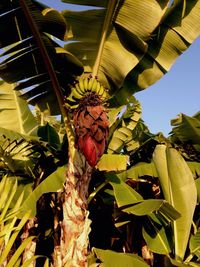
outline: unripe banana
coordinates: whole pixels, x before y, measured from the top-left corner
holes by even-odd
[[[66,99],[66,106],[67,106],[73,109],[74,108],[77,103],[76,108],[80,102],[80,100],[85,98],[86,96],[90,98],[99,97],[99,100],[103,102],[105,100],[108,98],[107,92],[105,88],[98,82],[96,78],[80,77],[79,79],[74,85],[71,90],[71,94]],[[67,103],[68,100],[71,103]]]
[[[101,89],[101,84],[98,82],[97,83],[96,92],[99,96],[100,87]]]
[[[78,92],[77,90],[73,90],[72,92],[72,96],[75,96],[73,97],[79,100],[83,97],[83,94]]]
[[[75,85],[75,87],[71,90],[75,90],[80,94],[84,94],[84,91],[80,88],[79,83],[78,81]]]
[[[94,79],[92,86],[91,91],[95,93],[96,91],[97,85],[98,83],[96,79]]]
[[[86,92],[88,89],[88,79],[89,78],[85,77],[83,82],[84,84],[84,91]]]
[[[84,81],[82,77],[80,77],[79,80],[79,86],[82,92],[85,92],[84,85]]]
[[[105,90],[104,86],[102,85],[101,85],[99,90],[98,93],[99,96],[102,96]]]
[[[103,100],[108,98],[108,95],[105,89],[101,97]]]
[[[91,91],[93,84],[95,79],[94,78],[90,78],[88,84],[88,91]]]

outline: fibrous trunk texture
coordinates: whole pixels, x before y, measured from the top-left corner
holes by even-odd
[[[66,182],[64,188],[63,215],[63,221],[61,227],[61,240],[60,244],[61,250],[62,267],[66,265],[66,263],[68,267],[87,267],[88,243],[89,243],[88,238],[90,230],[90,225],[91,221],[88,217],[89,213],[87,209],[87,205],[88,187],[91,176],[92,169],[82,156],[77,152],[79,160],[70,158],[69,163],[67,174]]]

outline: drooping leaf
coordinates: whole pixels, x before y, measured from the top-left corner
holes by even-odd
[[[148,217],[148,219],[144,226],[142,230],[143,236],[148,246],[151,251],[159,254],[163,254],[168,255],[171,251],[171,249],[169,241],[164,227],[163,226],[155,216],[154,215],[153,219],[150,217]]]
[[[140,177],[148,175],[149,176],[153,177],[157,177],[158,175],[153,162],[149,163],[144,162],[140,162],[138,163],[127,170],[126,171],[119,174],[121,176],[125,178],[123,179],[131,179],[138,180]]]
[[[28,209],[30,212],[30,217],[31,217],[35,216],[36,212],[36,205],[37,201],[44,193],[55,192],[60,189],[61,189],[66,178],[65,176],[66,174],[66,166],[62,166],[64,167],[59,167],[57,170],[47,177],[44,181],[39,184],[36,188],[29,196],[25,201],[22,206],[20,210],[19,219]]]
[[[143,198],[142,197],[142,196],[129,186],[115,175],[113,174],[106,174],[106,176],[109,182],[113,188],[114,194],[118,207],[120,207],[136,203],[141,202]]]
[[[13,85],[8,85],[10,84],[3,83],[0,87],[0,127],[14,131],[18,132],[19,134],[26,135],[36,135],[37,129],[37,123],[30,109],[25,101],[19,97],[19,94],[13,90]]]
[[[74,76],[82,74],[83,70],[82,63],[70,53],[63,49],[48,36],[52,35],[58,38],[65,39],[67,28],[65,21],[62,15],[57,11],[47,7],[33,0],[12,2],[14,1],[3,2],[0,8],[1,16],[0,20],[1,24],[0,29],[0,33],[1,47],[5,47],[5,51],[1,54],[0,77],[5,81],[9,83],[14,83],[18,82],[23,84],[16,87],[17,88],[28,86],[23,93],[23,97],[32,105],[37,105],[43,110],[49,108],[53,114],[59,114],[58,102],[54,100],[58,94],[66,93],[69,89],[68,84],[74,80]],[[38,83],[37,77],[42,77]],[[2,25],[7,25],[6,30]]]
[[[153,199],[149,199],[147,200],[143,200],[139,203],[137,203],[128,207],[122,208],[123,211],[127,213],[132,214],[139,216],[150,215],[154,213],[159,213],[165,216],[169,221],[173,221],[180,217],[181,216],[169,203],[164,200]]]
[[[108,154],[103,154],[100,160],[97,165],[97,168],[101,171],[116,171],[114,172],[122,171],[126,170],[128,158],[126,155],[122,155]]]
[[[151,38],[148,43],[148,49],[144,56],[132,71],[130,71],[125,80],[124,86],[115,97],[116,101],[119,101],[120,104],[124,103],[123,100],[128,99],[128,97],[134,93],[147,88],[158,80],[169,71],[174,62],[190,45],[198,36],[200,34],[199,27],[200,22],[199,15],[200,2],[195,0],[196,1],[177,1],[177,4],[169,9],[167,13],[163,17],[162,23],[157,28],[154,32],[152,32]],[[184,16],[182,15],[184,10]]]
[[[147,267],[148,265],[142,258],[136,255],[127,253],[118,253],[110,250],[106,250],[95,248],[93,248],[93,250],[99,260],[101,260],[102,264],[101,262],[100,266],[108,267],[112,266],[129,267],[127,266],[134,267]]]
[[[126,75],[134,68],[145,53],[147,49],[147,43],[151,36],[152,31],[158,26],[164,13],[168,5],[169,1],[145,1],[134,1],[128,0],[120,4],[113,2],[110,6],[108,1],[102,2],[101,3],[105,8],[77,12],[64,10],[63,14],[71,28],[71,40],[78,42],[66,46],[66,49],[73,53],[76,49],[76,56],[82,61],[86,60],[86,68],[89,65],[91,71],[95,62],[98,48],[101,41],[103,30],[106,37],[106,39],[100,61],[100,66],[98,70],[98,76],[101,82],[111,89],[112,93],[115,87],[120,88]],[[108,26],[105,30],[103,26],[105,20]],[[141,21],[142,17],[148,18],[142,24]],[[112,19],[112,21],[107,21],[108,17]],[[86,47],[85,43],[86,41],[88,49],[83,49]],[[105,18],[106,12],[110,15]],[[89,4],[93,5],[93,3],[88,2]],[[92,45],[92,50],[89,46]],[[75,48],[77,44],[78,49]]]
[[[176,4],[170,6],[170,1],[160,2],[162,1],[129,1],[127,0],[117,6],[114,10],[114,15],[111,14],[112,22],[103,34],[107,34],[101,57],[99,61],[100,65],[98,72],[99,79],[109,88],[111,93],[120,90],[114,98],[116,103],[123,105],[133,93],[146,88],[162,77],[171,67],[177,58],[181,54],[186,50],[199,34],[199,1],[180,1],[175,1]],[[83,11],[79,12],[65,11],[63,13],[72,30],[71,35],[71,40],[77,41],[65,47],[75,54],[84,64],[85,70],[91,72],[93,68],[101,38],[102,27],[106,12],[109,11],[108,1],[98,3],[90,1],[82,1],[81,5],[87,4],[93,6],[101,6],[104,8]],[[62,2],[80,4],[80,1],[64,1]],[[146,17],[145,21],[140,22],[142,17]],[[124,78],[126,82],[123,84]]]
[[[171,121],[171,125],[174,126],[172,130],[172,140],[179,140],[184,143],[185,142],[186,144],[186,142],[194,144],[200,144],[200,120],[196,118],[194,117],[196,116],[191,117],[184,114],[180,114],[178,118]]]

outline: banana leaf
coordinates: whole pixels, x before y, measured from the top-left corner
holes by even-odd
[[[110,94],[115,95],[113,101],[117,104],[122,105],[126,103],[132,94],[146,88],[155,82],[168,72],[175,61],[190,45],[198,36],[200,32],[200,18],[199,13],[200,1],[196,0],[190,1],[174,1],[173,5],[168,1],[135,1],[127,0],[119,3],[112,1],[114,7],[109,5],[109,1],[77,1],[63,0],[63,2],[77,4],[102,7],[78,12],[67,10],[62,12],[70,28],[69,39],[74,41],[66,45],[65,48],[75,54],[83,63],[85,67],[85,71],[97,74],[99,79],[104,85],[110,89]],[[103,49],[98,55],[99,46]],[[97,73],[95,67],[99,64]],[[105,42],[101,40],[105,35]]]
[[[67,50],[75,54],[81,61],[86,59],[86,70],[93,70],[95,64],[100,64],[97,73],[98,77],[103,84],[110,89],[111,94],[116,92],[121,87],[126,76],[139,62],[142,58],[147,50],[148,46],[148,41],[151,37],[151,34],[159,24],[168,6],[169,1],[134,1],[128,0],[119,4],[115,1],[108,2],[110,1],[100,2],[105,6],[101,9],[96,9],[77,12],[66,10],[62,12],[66,20],[70,27],[71,31],[69,35],[70,40],[76,41],[71,44],[64,46]],[[99,44],[103,45],[103,50],[97,63],[96,63]],[[102,40],[102,34],[106,37],[104,43]],[[141,22],[141,18],[146,18],[142,24]],[[85,49],[87,43],[88,49]],[[63,2],[70,3],[68,1]],[[92,46],[90,49],[90,43]]]
[[[7,84],[8,83],[3,83],[0,87],[0,128],[3,128],[9,130],[14,131],[20,134],[21,134],[20,138],[24,135],[29,135],[36,136],[37,132],[37,126],[38,128],[37,122],[28,106],[26,101],[25,101],[19,97],[20,95],[19,93],[13,90],[13,85]],[[0,129],[0,134],[4,134]]]
[[[25,200],[20,209],[20,213],[18,215],[19,218],[22,218],[27,211],[28,210],[30,211],[30,215],[29,213],[30,218],[35,216],[36,212],[36,207],[37,201],[44,193],[55,192],[60,189],[61,189],[66,178],[65,176],[66,172],[66,166],[62,166],[64,167],[60,167],[37,186],[35,190],[30,194],[26,200]]]
[[[129,151],[133,150],[133,142],[135,146],[135,148],[137,148],[139,144],[136,139],[135,141],[133,138],[133,132],[137,124],[141,117],[141,107],[139,102],[133,98],[132,98],[126,108],[124,106],[124,111],[116,117],[116,121],[115,122],[110,129],[110,138],[108,146],[108,153],[120,153],[124,147]]]
[[[176,149],[168,147],[164,145],[157,145],[154,152],[153,157],[153,161],[155,165],[163,192],[165,199],[182,215],[173,223],[174,243],[174,247],[175,259],[178,260],[183,261],[185,254],[188,242],[194,213],[197,203],[197,191],[194,179],[191,171],[185,161]]]
[[[1,19],[0,28],[0,40],[3,48],[8,49],[14,45],[16,46],[12,53],[6,56],[0,64],[0,77],[10,82],[20,82],[28,78],[33,87],[29,88],[32,92],[23,96],[34,104],[39,104],[43,110],[49,105],[55,114],[60,112],[55,107],[55,97],[52,93],[52,87],[65,94],[70,90],[67,85],[73,81],[76,75],[81,75],[83,70],[82,63],[84,64],[86,72],[92,72],[109,89],[115,105],[126,104],[130,95],[149,86],[163,76],[171,67],[178,56],[186,50],[199,34],[200,30],[199,8],[200,0],[186,1],[175,1],[171,6],[169,0],[161,1],[151,0],[139,1],[126,0],[122,2],[114,1],[62,1],[67,3],[96,6],[95,9],[80,11],[66,10],[62,12],[67,24],[59,13],[33,0],[25,1],[2,1],[0,8]],[[66,50],[73,54],[59,53],[56,45],[52,42],[47,33],[65,40],[67,34],[70,41],[65,46]],[[40,88],[33,77],[47,73],[51,81],[50,85],[44,84]],[[38,39],[46,50],[42,57],[38,51],[42,51]],[[28,45],[17,46],[18,42],[24,42],[29,39]],[[33,34],[33,27],[29,27],[30,21],[34,22],[36,33]],[[52,75],[59,81],[52,86]],[[51,66],[49,71],[45,70],[46,65]],[[49,64],[44,64],[46,58],[52,58],[47,60]],[[34,34],[36,41],[30,40]]]
[[[2,1],[0,8],[0,48],[4,48],[0,56],[1,60],[0,67],[0,77],[8,83],[17,83],[16,89],[23,89],[23,97],[31,104],[39,106],[41,110],[50,109],[53,114],[60,114],[60,108],[55,100],[58,90],[62,96],[69,89],[68,84],[74,80],[74,76],[82,74],[83,70],[82,63],[71,54],[61,48],[59,44],[53,41],[50,35],[63,40],[66,38],[67,26],[63,17],[59,12],[33,0],[28,0],[24,1]],[[43,78],[38,80],[38,77]]]
[[[97,257],[102,263],[101,262],[100,266],[105,267],[115,266],[126,267],[126,266],[133,267],[148,267],[149,265],[140,257],[136,255],[128,253],[120,253],[109,250],[105,250],[101,249],[93,248],[93,250]]]
[[[196,144],[200,145],[200,120],[194,116],[191,117],[184,114],[180,114],[177,119],[175,119],[171,120],[171,125],[174,126],[171,133],[172,135],[171,137],[173,141],[180,141],[184,143],[187,143]]]

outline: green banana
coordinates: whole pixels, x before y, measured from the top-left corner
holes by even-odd
[[[95,79],[94,78],[90,78],[88,84],[88,91],[91,91],[93,84]]]
[[[102,85],[101,84],[99,91],[97,92],[99,96],[102,96],[105,90],[104,86]]]
[[[83,94],[78,92],[78,91],[73,89],[72,94],[72,96],[75,96],[73,97],[79,100],[83,97]]]
[[[88,91],[88,79],[89,78],[85,77],[83,82],[84,84],[84,90],[85,92]]]
[[[75,90],[80,94],[84,94],[84,91],[80,88],[79,83],[78,81],[75,85],[75,87],[71,90]]]
[[[100,87],[101,89],[101,85],[97,80],[97,84],[95,93],[99,95]]]
[[[71,90],[71,94],[66,99],[66,106],[73,108],[75,108],[75,106],[71,104],[73,103],[78,105],[80,100],[86,96],[93,95],[93,94],[98,96],[101,100],[102,101],[106,100],[108,97],[108,95],[106,89],[98,82],[96,78],[80,77],[78,81],[74,84]],[[67,103],[67,101],[71,102],[72,103]]]
[[[96,92],[97,85],[98,83],[96,79],[95,78],[92,85],[91,92],[97,93]]]
[[[84,81],[84,80],[81,76],[79,79],[79,86],[82,92],[85,92]]]
[[[104,100],[108,98],[108,95],[106,90],[104,90],[103,95],[102,93],[101,99]]]

